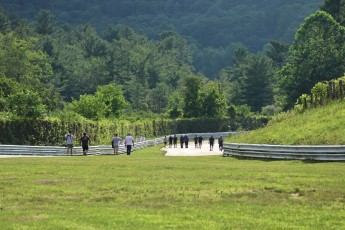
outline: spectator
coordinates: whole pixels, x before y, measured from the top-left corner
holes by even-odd
[[[87,135],[86,131],[85,133],[84,131],[83,135],[80,140],[82,147],[84,157],[85,156],[87,155],[89,148],[90,143],[91,145],[90,139]]]
[[[213,151],[214,142],[214,138],[212,134],[210,138],[209,137],[210,151]]]
[[[130,155],[132,150],[132,145],[134,148],[134,140],[130,133],[129,132],[125,139],[125,145],[127,149],[127,155]]]
[[[73,153],[73,141],[75,138],[75,136],[70,132],[72,131],[67,131],[69,132],[65,135],[66,143],[67,151],[67,155],[71,155],[72,157]]]
[[[118,150],[119,152],[119,145],[121,140],[122,142],[122,139],[118,137],[118,133],[117,135],[116,133],[112,140],[112,146],[114,153],[114,155],[118,155],[119,154]]]

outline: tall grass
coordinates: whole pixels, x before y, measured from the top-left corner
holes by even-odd
[[[226,141],[245,143],[282,144],[301,145],[299,144],[314,145],[341,145],[345,144],[345,101],[340,102],[334,102],[329,105],[315,109],[309,109],[302,113],[298,113],[294,111],[289,112],[279,115],[269,122],[267,126],[263,128],[237,136],[233,136]]]
[[[106,156],[0,159],[0,229],[341,229],[345,224],[344,216],[345,212],[345,168],[343,163],[310,163],[298,161],[274,161],[244,160],[214,156],[210,157],[165,157],[158,147],[133,152],[132,156]]]

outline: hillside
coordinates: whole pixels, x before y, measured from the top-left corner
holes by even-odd
[[[344,123],[345,111],[345,101],[334,103],[324,107],[309,110],[301,114],[297,114],[294,112],[285,113],[277,116],[264,128],[236,136],[232,136],[230,139],[231,142],[240,143],[277,144],[305,145],[341,145],[345,144],[345,136],[344,131],[345,127]]]
[[[306,17],[318,9],[323,0],[292,0],[288,1],[280,0],[271,1],[267,0],[258,1],[254,0],[230,1],[225,0],[215,1],[201,1],[187,0],[165,1],[149,0],[145,1],[135,0],[130,1],[122,0],[100,1],[88,0],[58,1],[48,0],[44,1],[36,0],[29,1],[15,0],[0,0],[0,4],[7,10],[17,15],[31,20],[35,18],[40,9],[49,9],[56,17],[57,23],[62,24],[78,25],[89,23],[102,33],[108,25],[119,24],[128,25],[137,31],[145,33],[148,37],[156,39],[162,31],[173,30],[187,38],[193,50],[195,68],[209,77],[215,77],[221,68],[231,64],[232,50],[240,44],[245,45],[252,52],[259,52],[271,39],[287,43],[292,43],[296,30]]]

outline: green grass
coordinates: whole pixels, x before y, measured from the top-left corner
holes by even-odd
[[[134,152],[131,156],[56,157],[52,158],[30,158],[0,159],[0,229],[342,229],[345,225],[345,168],[343,163],[322,163],[295,161],[280,161],[248,160],[215,156],[207,157],[164,157],[158,146]]]
[[[327,106],[308,110],[303,113],[290,112],[279,115],[273,118],[266,127],[243,134],[230,137],[226,141],[238,143],[278,144],[301,145],[303,144],[308,145],[345,145],[345,101],[334,103]]]

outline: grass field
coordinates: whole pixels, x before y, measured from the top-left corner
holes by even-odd
[[[0,159],[0,229],[7,229],[345,229],[345,163],[321,163],[297,161],[273,161],[226,158],[217,156],[205,157],[164,157],[158,146],[134,152],[132,156],[117,156],[68,157]]]
[[[246,133],[242,135],[235,135],[225,141],[244,143],[273,144],[300,145],[345,145],[345,124],[344,120],[345,114],[345,100],[331,103],[329,105],[317,108],[318,109],[310,109],[302,113],[297,113],[295,111],[284,113],[274,117],[273,118],[266,127]]]

